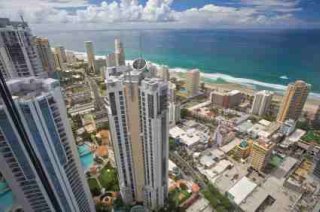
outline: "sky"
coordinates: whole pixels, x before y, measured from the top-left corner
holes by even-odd
[[[320,0],[0,0],[0,16],[9,18],[13,20],[19,20],[21,14],[25,21],[39,29],[47,30],[51,28],[76,29],[136,28],[233,28],[320,28]]]

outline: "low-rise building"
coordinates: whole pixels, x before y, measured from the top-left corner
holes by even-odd
[[[236,146],[235,153],[236,156],[241,159],[247,159],[245,158],[249,157],[251,150],[253,142],[252,140],[242,140],[240,144]]]
[[[227,197],[233,202],[237,205],[239,205],[254,191],[257,186],[257,184],[253,182],[246,177],[242,177],[228,192],[227,190]]]

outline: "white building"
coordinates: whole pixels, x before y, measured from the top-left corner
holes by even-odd
[[[38,76],[42,76],[47,74],[44,71],[35,46],[33,40],[33,36],[29,27],[26,22],[13,22],[6,18],[0,18],[0,70],[6,79],[19,77]]]
[[[156,210],[164,206],[165,201],[167,197],[168,155],[168,126],[167,103],[167,83],[157,78],[150,78],[146,65],[146,61],[142,59],[138,59],[133,62],[133,67],[123,71],[116,68],[111,68],[107,69],[106,78],[107,93],[106,100],[112,140],[117,167],[118,171],[120,190],[123,200],[128,203],[135,202],[143,202],[146,207],[152,210]]]
[[[251,181],[246,177],[244,177],[236,183],[227,193],[227,197],[235,203],[235,204],[240,205],[254,190],[257,186],[257,184]]]
[[[95,211],[94,205],[91,196],[80,162],[70,125],[68,120],[63,98],[60,89],[58,81],[53,79],[37,79],[33,77],[15,79],[7,81],[8,89],[7,91],[4,81],[1,82],[0,117],[0,170],[14,194],[19,205],[21,205],[24,211]]]
[[[287,136],[288,136],[293,133],[293,132],[295,129],[296,125],[296,121],[292,119],[290,119],[286,120],[283,124],[282,122],[279,132]]]
[[[169,122],[169,126],[175,126],[177,122],[179,122],[181,117],[180,116],[181,111],[180,106],[179,104],[174,104],[176,103],[169,102],[168,105],[168,111],[169,117],[168,115]]]
[[[272,102],[273,94],[273,92],[265,90],[264,90],[257,92],[255,95],[251,110],[251,113],[257,115],[262,116],[266,114]]]

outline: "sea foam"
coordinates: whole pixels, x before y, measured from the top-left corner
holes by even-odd
[[[265,89],[269,89],[276,92],[282,93],[286,90],[287,86],[278,84],[264,82],[256,80],[244,78],[233,77],[233,76],[220,73],[207,73],[201,72],[201,77],[211,80],[217,80],[221,79],[227,82],[242,85],[250,88],[257,89],[257,87],[259,87]],[[182,73],[186,73],[186,72],[191,69],[188,69],[177,67],[172,68],[168,67],[170,72]],[[85,52],[80,52],[71,50],[75,55],[77,57],[86,60],[87,56]],[[314,98],[320,99],[320,93],[310,93],[309,97]],[[105,56],[100,55],[96,55],[95,57],[96,59],[105,58]],[[159,67],[162,65],[155,63],[151,61],[146,61],[152,63],[154,66]],[[286,76],[284,75],[279,77],[282,79],[290,79]],[[133,60],[126,60],[127,63],[132,64]]]

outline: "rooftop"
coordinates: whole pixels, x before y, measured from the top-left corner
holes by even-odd
[[[247,177],[244,177],[236,183],[227,193],[229,198],[230,198],[238,205],[245,200],[248,195],[257,187],[257,184],[254,183],[250,181]]]

